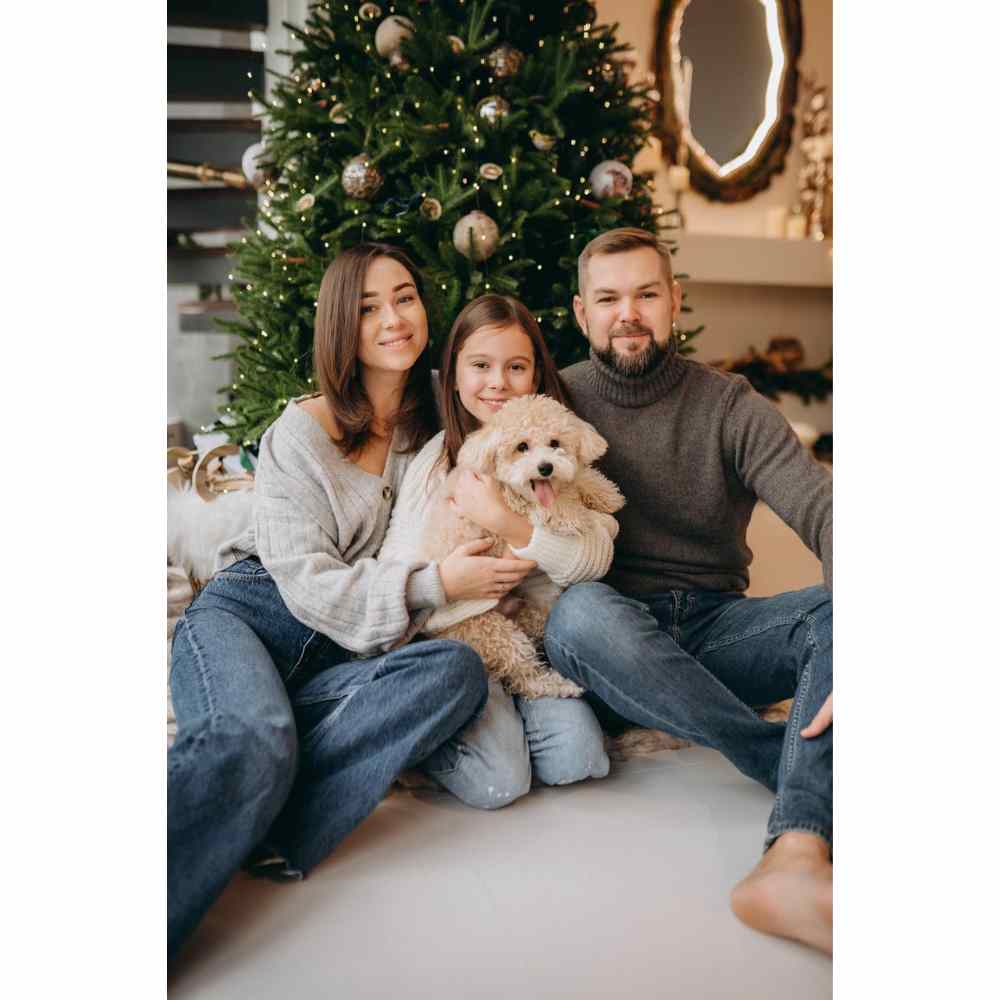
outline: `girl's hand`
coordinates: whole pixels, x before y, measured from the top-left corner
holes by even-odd
[[[523,547],[530,542],[533,530],[529,519],[510,510],[504,503],[499,485],[492,477],[478,473],[469,468],[459,467],[455,473],[449,502],[456,513],[482,528],[505,539],[514,547]]]
[[[477,555],[493,545],[491,539],[480,539],[457,547],[448,557],[439,564],[439,571],[446,596],[449,601],[491,598],[502,598],[537,566],[534,561],[513,558],[507,559]]]

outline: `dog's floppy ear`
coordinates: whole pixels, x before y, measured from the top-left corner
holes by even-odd
[[[488,428],[484,427],[470,434],[466,439],[459,451],[456,458],[456,464],[470,467],[482,474],[493,475],[495,471],[496,450],[498,443],[497,435]]]
[[[591,464],[604,455],[608,446],[606,440],[598,434],[591,424],[581,421],[582,427],[580,439],[580,457],[582,462],[587,465]]]

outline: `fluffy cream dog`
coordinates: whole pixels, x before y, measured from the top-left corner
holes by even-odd
[[[457,514],[450,503],[459,468],[466,467],[496,479],[507,507],[556,533],[569,534],[587,531],[588,521],[585,510],[614,514],[625,502],[617,487],[591,465],[606,451],[607,443],[592,427],[549,396],[531,395],[512,399],[480,429],[468,436],[457,456],[457,464],[431,500],[421,543],[421,558],[443,560],[457,545],[489,536],[495,544],[484,555],[502,555],[506,542]],[[531,698],[580,696],[583,690],[545,665],[535,645],[540,642],[549,611],[561,588],[539,570],[523,581],[496,609],[479,614],[437,632],[437,636],[466,642],[479,652],[489,673],[498,678],[509,693]]]

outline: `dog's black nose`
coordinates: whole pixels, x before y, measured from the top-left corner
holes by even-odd
[[[546,462],[538,464],[538,470],[542,477],[549,477],[553,471],[553,464]]]

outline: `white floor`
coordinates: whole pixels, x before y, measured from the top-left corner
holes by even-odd
[[[742,926],[728,911],[728,890],[757,860],[773,796],[740,774],[717,753],[699,748],[668,752],[615,765],[609,778],[562,788],[539,788],[508,808],[490,814],[467,808],[443,793],[394,794],[304,882],[284,886],[239,875],[201,925],[170,977],[170,997],[254,1000],[258,998],[433,998],[439,1000],[658,997],[810,1000],[832,996],[831,961],[797,944],[759,935]]]

